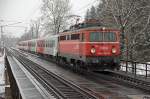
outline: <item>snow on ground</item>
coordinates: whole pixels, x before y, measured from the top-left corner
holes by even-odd
[[[0,58],[0,93],[4,93],[5,89],[4,86],[5,82],[4,73],[4,54],[3,57],[1,53],[0,52],[1,57]]]

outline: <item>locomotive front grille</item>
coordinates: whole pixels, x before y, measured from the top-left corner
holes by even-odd
[[[89,57],[87,58],[86,59],[86,63],[118,63],[119,62],[119,58],[117,57]]]

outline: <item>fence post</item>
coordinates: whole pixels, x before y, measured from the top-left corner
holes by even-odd
[[[147,77],[147,69],[148,71],[147,67],[147,63],[146,66],[146,79]]]
[[[126,61],[126,74],[128,71],[128,61]]]
[[[136,72],[137,66],[135,65],[137,65],[135,61],[134,64],[134,69],[135,75],[136,77]]]
[[[131,69],[133,69],[131,71],[134,75],[135,68],[133,60],[131,63],[132,65]]]

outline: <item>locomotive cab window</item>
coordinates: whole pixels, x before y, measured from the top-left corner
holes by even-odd
[[[102,42],[103,40],[103,33],[97,32],[93,32],[91,33],[90,34],[90,42]]]
[[[113,32],[91,32],[90,35],[90,42],[115,42],[116,40],[116,34]]]
[[[116,40],[116,34],[112,32],[108,32],[104,33],[104,41],[109,42],[115,42]]]

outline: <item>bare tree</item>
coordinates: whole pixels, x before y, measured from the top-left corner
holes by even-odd
[[[67,16],[69,15],[70,11],[70,1],[68,0],[43,0],[43,5],[42,9],[43,15],[43,20],[45,24],[44,25],[46,29],[47,29],[55,34],[59,33],[61,29],[62,30],[66,24],[67,20]]]
[[[128,55],[129,54],[134,54],[132,53],[136,50],[135,47],[139,45],[142,40],[138,40],[139,37],[143,38],[144,42],[142,42],[143,46],[145,45],[147,41],[146,38],[146,31],[148,31],[150,26],[150,1],[148,0],[101,0],[104,2],[98,7],[101,8],[98,12],[99,12],[98,14],[99,20],[100,18],[104,26],[106,26],[118,28],[121,30],[121,41],[123,48],[122,52]]]
[[[40,34],[41,23],[41,19],[39,17],[38,19],[34,21],[32,19],[31,24],[30,28],[31,26],[30,30],[32,35],[32,38],[38,38]]]

